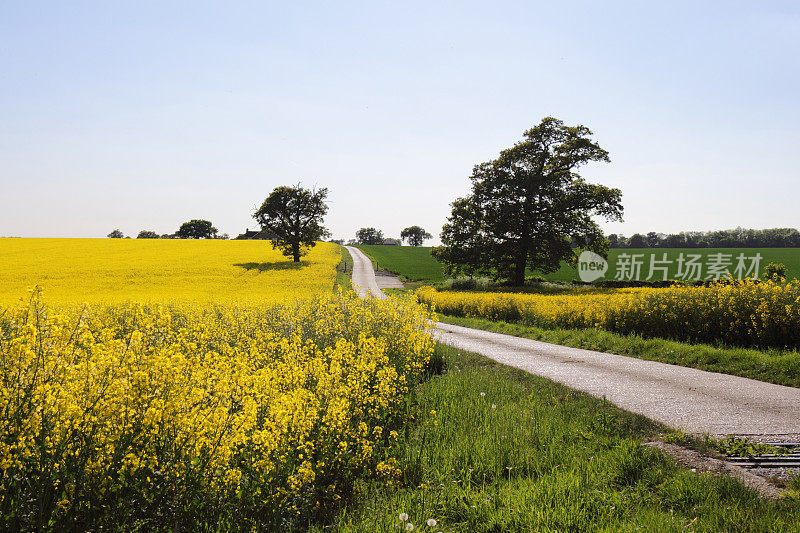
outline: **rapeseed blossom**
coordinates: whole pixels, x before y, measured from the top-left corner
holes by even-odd
[[[722,342],[733,345],[765,347],[800,347],[800,281],[744,281],[714,283],[707,286],[689,286],[677,285],[666,288],[634,288],[599,293],[577,292],[566,294],[537,294],[437,291],[429,286],[416,290],[419,301],[442,313],[457,316],[485,318],[495,320],[520,321],[526,324],[546,328],[600,328],[621,333],[708,343]]]
[[[144,530],[173,523],[205,524],[209,529],[232,523],[245,530],[266,523],[292,525],[349,494],[356,476],[373,475],[390,480],[399,476],[396,458],[386,456],[404,418],[403,400],[420,378],[433,350],[429,314],[420,307],[394,301],[360,300],[350,291],[274,306],[257,306],[129,303],[105,307],[45,307],[35,292],[27,303],[4,310],[0,323],[0,529],[40,529],[56,522],[65,529],[94,529],[101,525],[136,524]]]

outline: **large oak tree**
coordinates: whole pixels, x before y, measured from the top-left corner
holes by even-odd
[[[576,172],[578,168],[589,162],[609,162],[608,153],[591,139],[592,132],[584,126],[565,126],[561,120],[546,116],[540,124],[525,132],[523,140],[511,148],[502,151],[497,159],[475,166],[471,177],[472,191],[469,196],[455,200],[452,204],[452,212],[441,234],[442,246],[434,250],[434,256],[445,264],[449,274],[480,273],[508,279],[516,285],[524,284],[526,268],[546,273],[557,271],[562,261],[575,265],[580,249],[588,249],[604,255],[607,251],[608,243],[593,217],[599,216],[609,220],[622,220],[621,193],[619,189],[588,183]]]
[[[286,256],[292,257],[294,262],[299,262],[301,257],[307,253],[309,248],[315,246],[316,242],[329,234],[322,224],[324,216],[329,208],[325,202],[328,192],[327,187],[316,190],[308,190],[297,185],[293,187],[283,186],[274,189],[253,216],[264,229],[274,234],[275,238],[272,242],[273,248],[278,249]]]

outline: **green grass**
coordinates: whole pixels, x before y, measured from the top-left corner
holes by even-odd
[[[334,288],[339,287],[343,290],[347,290],[351,288],[352,265],[353,265],[352,257],[345,247],[340,246],[340,250],[342,258],[337,268],[337,272],[334,284]]]
[[[399,515],[406,512],[416,531],[432,532],[573,531],[800,531],[800,503],[795,497],[775,502],[764,501],[730,478],[694,473],[678,467],[658,451],[641,443],[666,429],[640,416],[619,410],[606,402],[472,354],[440,346],[436,349],[447,370],[421,386],[408,404],[408,426],[396,445],[403,474],[394,487],[377,481],[361,483],[357,497],[324,531],[402,531]],[[424,525],[431,517],[437,521],[435,528]]]
[[[793,351],[767,350],[763,351],[731,347],[718,347],[701,344],[692,344],[656,338],[645,338],[635,335],[622,335],[598,329],[547,329],[514,323],[475,318],[466,318],[438,315],[442,322],[517,336],[562,345],[634,357],[704,370],[734,375],[787,386],[800,387],[800,353]]]
[[[419,281],[435,284],[442,282],[445,278],[442,269],[442,265],[431,256],[431,247],[396,246],[376,245],[359,245],[358,248],[364,252],[368,257],[382,269],[390,271],[400,276],[402,280]]]

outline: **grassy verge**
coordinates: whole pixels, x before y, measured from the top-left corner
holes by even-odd
[[[353,261],[351,255],[345,247],[341,246],[340,247],[342,258],[340,262],[337,266],[337,272],[334,284],[334,288],[339,287],[343,290],[351,289],[351,281]]]
[[[603,401],[475,355],[440,346],[436,349],[447,371],[423,384],[408,403],[408,425],[397,443],[402,475],[393,482],[362,482],[357,497],[325,530],[346,531],[401,531],[397,528],[412,522],[415,531],[592,531],[596,530],[693,531],[797,531],[800,526],[800,502],[792,497],[774,503],[762,500],[732,479],[694,473],[676,466],[658,451],[642,446],[642,440],[663,432],[664,428],[644,418],[620,410]],[[401,512],[408,515],[405,524],[400,519]],[[425,524],[431,518],[437,522],[432,527]]]
[[[744,377],[787,386],[800,387],[800,353],[793,351],[767,350],[763,351],[741,348],[717,347],[700,344],[691,344],[656,338],[643,338],[637,335],[621,335],[598,329],[546,329],[514,323],[475,318],[464,318],[439,315],[440,320],[447,323],[528,338],[556,344],[622,355]]]
[[[442,282],[445,278],[441,264],[431,256],[431,247],[396,246],[374,245],[359,245],[358,248],[366,254],[378,267],[392,272],[400,276],[402,281],[422,281],[428,284],[436,284]]]

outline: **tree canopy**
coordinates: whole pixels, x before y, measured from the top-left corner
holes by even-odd
[[[141,230],[137,236],[137,239],[156,239],[160,238],[158,234],[156,232],[147,230]]]
[[[106,236],[109,238],[124,238],[124,236],[123,232],[118,229],[115,229]]]
[[[262,228],[274,234],[276,238],[272,242],[273,248],[278,249],[287,257],[292,257],[294,262],[299,262],[301,257],[307,253],[309,248],[315,246],[316,241],[328,236],[329,232],[323,226],[323,218],[329,209],[325,201],[329,189],[309,190],[297,185],[292,187],[282,186],[275,188],[253,215]]]
[[[605,255],[608,248],[608,242],[592,216],[600,216],[608,220],[622,220],[621,190],[586,182],[577,172],[578,167],[590,162],[609,162],[608,153],[591,139],[592,132],[584,126],[567,126],[560,120],[547,116],[536,126],[525,132],[523,140],[512,147],[502,151],[497,159],[477,165],[473,170],[471,195],[452,202],[452,212],[441,233],[442,246],[433,250],[434,256],[445,264],[449,274],[480,273],[508,279],[519,286],[524,283],[526,268],[544,273],[553,272],[559,268],[562,261],[575,265],[580,251],[586,249]]]
[[[425,240],[432,238],[432,235],[419,226],[415,225],[406,228],[401,231],[401,239],[407,241],[412,246],[421,246]]]
[[[383,232],[372,227],[358,229],[356,233],[356,239],[359,245],[378,245],[384,243],[384,237]]]
[[[218,229],[214,227],[210,221],[201,219],[194,219],[182,224],[176,233],[176,237],[183,239],[211,239],[216,237]]]

